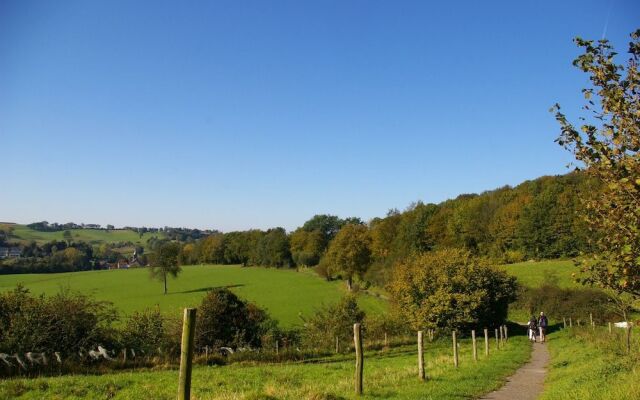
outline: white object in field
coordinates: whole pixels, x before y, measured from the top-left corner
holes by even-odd
[[[18,354],[17,353],[12,357],[14,357],[20,366],[26,371],[27,369],[25,364]]]
[[[614,326],[618,328],[626,328],[631,326],[632,328],[633,324],[632,322],[622,321],[624,322],[618,322],[614,323]]]
[[[58,363],[61,364],[62,364],[62,360],[59,352],[54,352],[54,354]]]
[[[41,353],[27,352],[25,356],[27,360],[32,366],[37,364],[38,365],[47,365],[47,359],[45,353]]]
[[[13,365],[8,359],[8,358],[12,358],[12,356],[8,356],[10,355],[4,353],[0,353],[0,360],[2,360],[7,366],[12,367]]]
[[[101,346],[98,346],[98,350],[101,355],[106,359],[109,360],[114,360],[108,354],[107,350]]]

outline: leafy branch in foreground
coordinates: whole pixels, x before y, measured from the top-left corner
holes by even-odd
[[[638,64],[640,53],[640,29],[632,33],[629,48],[630,57],[626,66],[617,64],[614,59],[617,54],[607,40],[592,41],[575,38],[576,44],[584,49],[584,53],[574,60],[573,65],[589,75],[591,86],[582,90],[587,103],[583,108],[589,115],[580,119],[582,124],[578,130],[560,110],[560,106],[556,104],[552,109],[562,130],[557,142],[573,153],[581,168],[602,184],[602,190],[594,191],[583,200],[584,217],[590,228],[595,255],[578,263],[586,274],[583,283],[593,284],[640,298],[640,81],[638,71]]]

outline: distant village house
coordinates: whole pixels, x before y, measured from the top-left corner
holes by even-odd
[[[11,258],[15,258],[20,257],[21,253],[21,248],[19,247],[0,247],[0,259]]]

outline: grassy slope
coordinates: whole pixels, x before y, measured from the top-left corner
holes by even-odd
[[[640,399],[640,341],[636,331],[632,346],[634,354],[630,356],[626,355],[623,349],[623,329],[616,329],[613,335],[609,334],[606,328],[602,327],[597,328],[594,335],[588,327],[569,329],[555,333],[550,336],[549,345],[552,357],[548,376],[545,383],[545,390],[541,400],[565,399],[586,400],[625,400]]]
[[[130,230],[109,230],[111,231],[92,229],[72,229],[71,232],[74,240],[83,241],[94,243],[106,243],[125,242],[129,241],[135,244],[141,245],[145,245],[148,239],[154,236],[159,237],[163,237],[164,233],[144,233],[142,239],[138,233]],[[63,235],[63,231],[51,232],[42,232],[31,229],[24,225],[10,225],[13,229],[11,240],[26,243],[31,241],[35,241],[40,244],[54,240],[64,240]]]
[[[568,260],[550,260],[552,261],[528,262],[498,266],[509,274],[516,277],[520,284],[531,287],[539,287],[549,274],[553,274],[557,279],[558,285],[562,287],[577,287],[581,286],[572,279],[572,273],[577,271],[572,261]],[[530,318],[528,311],[519,309],[510,308],[508,319],[524,323]]]
[[[546,274],[553,273],[558,279],[557,283],[561,287],[577,287],[582,286],[573,280],[572,273],[579,271],[570,260],[550,260],[552,261],[529,262],[525,262],[500,266],[503,269],[512,275],[517,277],[519,282],[524,285],[531,287],[538,287],[543,283]]]
[[[472,398],[501,386],[505,379],[529,357],[530,346],[524,337],[513,337],[504,350],[492,352],[488,360],[482,355],[477,364],[471,360],[470,342],[466,340],[461,343],[460,369],[456,370],[451,363],[449,340],[445,340],[426,345],[425,354],[426,368],[429,379],[425,384],[417,380],[416,352],[413,346],[393,349],[387,353],[365,352],[364,398],[375,399],[385,398],[402,399],[449,399]],[[330,362],[314,364],[272,364],[266,365],[238,364],[222,367],[196,367],[193,373],[192,398],[201,400],[210,399],[326,399],[357,398],[353,393],[353,358],[347,355],[333,358]],[[87,399],[102,398],[125,399],[172,399],[176,396],[178,371],[132,372],[95,376],[73,376],[31,379],[14,379],[0,382],[0,397],[23,399]]]
[[[345,292],[343,282],[327,282],[310,271],[298,272],[291,270],[230,266],[187,266],[177,279],[168,279],[169,294],[163,295],[162,282],[150,280],[147,269],[113,270],[49,274],[0,275],[0,291],[14,288],[17,283],[22,283],[34,293],[56,294],[61,288],[66,288],[92,294],[98,299],[111,301],[125,314],[157,305],[165,312],[179,315],[179,311],[182,307],[197,305],[208,289],[216,287],[226,286],[243,298],[251,301],[268,310],[272,317],[280,321],[283,327],[301,323],[298,313],[309,315],[321,304],[337,301]],[[380,312],[385,309],[386,303],[372,296],[360,295],[360,304],[367,312]]]

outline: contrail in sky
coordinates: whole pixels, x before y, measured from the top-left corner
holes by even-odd
[[[613,1],[615,0],[611,0],[610,3],[609,9],[608,10],[606,19],[602,35],[602,39],[604,40],[606,36],[607,31],[610,17],[613,5]]]

